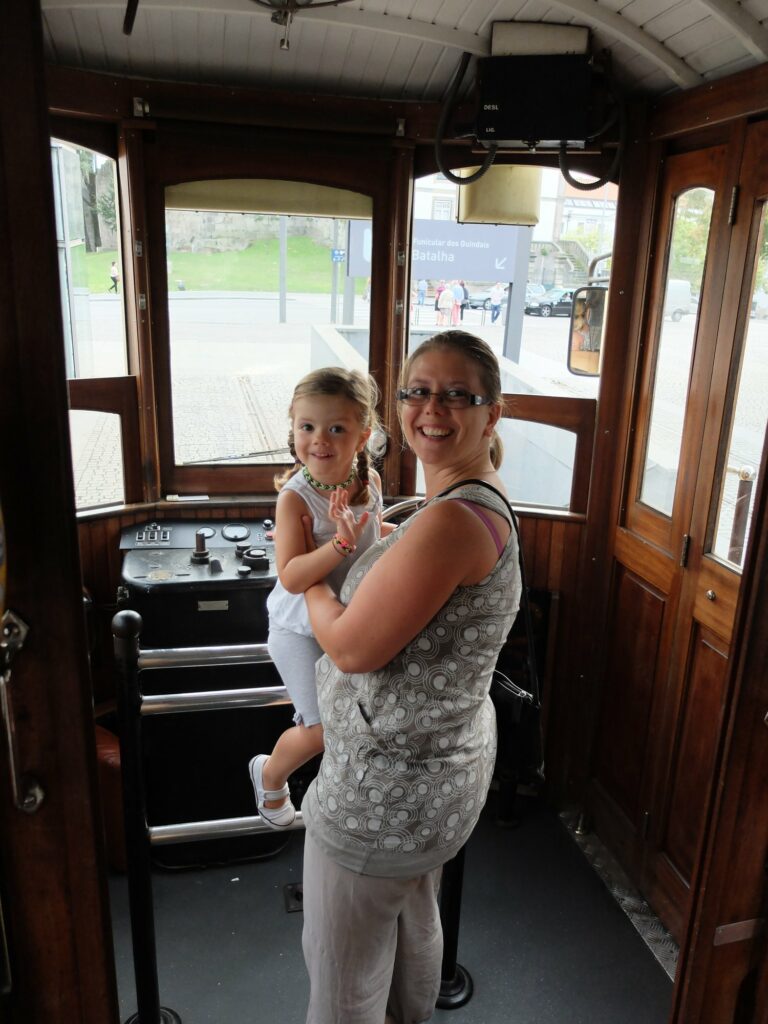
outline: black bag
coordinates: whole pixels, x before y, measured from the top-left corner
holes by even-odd
[[[520,783],[536,785],[544,780],[544,750],[541,717],[541,695],[536,650],[536,632],[530,593],[526,579],[521,538],[515,515],[512,511],[512,521],[517,534],[522,588],[520,606],[524,618],[526,643],[524,650],[508,643],[507,657],[499,659],[506,671],[498,664],[493,676],[491,694],[497,707],[499,722],[501,765],[516,774]],[[535,610],[538,616],[542,615],[542,608],[537,604]],[[502,730],[506,724],[506,735],[502,736]]]
[[[541,714],[540,687],[536,651],[536,639],[530,595],[526,579],[521,537],[515,513],[505,496],[489,483],[478,479],[467,479],[440,492],[440,496],[466,484],[480,484],[500,496],[510,510],[512,524],[517,536],[521,579],[520,609],[523,614],[526,641],[524,647],[508,640],[500,655],[493,675],[490,693],[496,708],[499,740],[496,771],[502,790],[510,793],[513,801],[518,785],[537,787],[544,781],[544,747]],[[541,608],[537,606],[536,611],[541,617]],[[508,802],[506,796],[499,804]]]

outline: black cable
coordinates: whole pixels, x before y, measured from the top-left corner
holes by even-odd
[[[123,25],[123,33],[131,36],[138,7],[139,0],[128,0]]]
[[[619,139],[615,154],[610,166],[603,176],[593,182],[581,182],[574,178],[566,165],[567,145],[566,141],[561,141],[559,149],[559,170],[569,185],[581,191],[595,190],[612,181],[621,163],[626,146],[627,128],[627,117],[625,107],[621,97],[613,86],[613,82],[609,78],[609,87],[614,99],[616,112],[610,117],[600,131],[587,137],[587,141],[593,142],[615,122],[617,115],[619,123]]]
[[[440,172],[450,181],[455,184],[464,185],[474,182],[484,175],[491,166],[495,158],[498,147],[496,144],[492,144],[482,165],[475,173],[468,177],[460,177],[452,173],[445,165],[442,150],[444,133],[453,110],[455,99],[472,55],[467,52],[463,52],[458,68],[445,99],[436,130],[435,147],[435,159]]]

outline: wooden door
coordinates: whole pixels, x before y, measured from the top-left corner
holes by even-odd
[[[759,465],[765,426],[765,388],[759,382],[764,365],[757,339],[764,325],[748,315],[766,267],[755,255],[763,244],[759,174],[764,132],[758,128],[750,135],[743,166],[739,215],[733,223],[734,148],[719,147],[668,158],[660,185],[654,261],[632,437],[627,455],[627,498],[615,533],[611,611],[607,632],[605,696],[598,735],[590,801],[598,831],[615,851],[663,921],[680,941],[690,906],[691,887],[724,718],[729,650],[749,518],[748,490],[732,471]],[[701,301],[679,320],[665,311],[665,295],[684,293],[683,283],[700,288]],[[750,457],[731,465],[745,449],[745,434]]]
[[[108,1024],[118,1017],[103,856],[97,808],[94,742],[69,445],[64,359],[39,8],[26,0],[10,0],[0,5],[0,225],[4,258],[0,265],[0,485],[6,531],[7,605],[30,628],[24,647],[12,663],[8,709],[15,728],[15,758],[20,792],[43,797],[21,809],[14,799],[7,736],[0,735],[0,1018],[9,1024]],[[39,788],[32,789],[23,776],[34,777]]]

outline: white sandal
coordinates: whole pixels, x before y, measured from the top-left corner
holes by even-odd
[[[263,790],[263,768],[270,755],[262,754],[254,757],[249,763],[249,773],[253,785],[260,816],[268,827],[278,830],[291,826],[295,818],[295,809],[290,799],[290,793],[287,783],[279,790]],[[278,800],[286,797],[286,802],[278,807],[269,808],[264,806],[265,802]]]

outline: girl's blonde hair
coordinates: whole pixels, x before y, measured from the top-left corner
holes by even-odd
[[[499,363],[493,351],[485,341],[478,337],[462,330],[449,330],[435,335],[427,339],[407,357],[403,365],[400,377],[400,387],[406,387],[413,360],[431,351],[450,349],[460,353],[472,361],[477,367],[484,396],[491,400],[491,405],[503,410],[504,406]],[[503,445],[498,432],[494,429],[491,439],[490,454],[492,464],[495,470],[500,467],[503,459]]]
[[[371,430],[371,435],[381,429],[376,409],[379,398],[379,391],[373,377],[356,370],[349,370],[338,367],[325,367],[311,372],[301,379],[294,389],[289,410],[289,417],[293,420],[295,401],[301,398],[323,395],[342,398],[351,402],[357,407],[360,430]],[[366,446],[358,454],[355,467],[362,489],[353,504],[367,504],[370,500],[369,483],[369,456]],[[274,485],[278,491],[303,467],[296,455],[292,421],[288,436],[288,447],[295,464],[287,470],[275,476]]]

